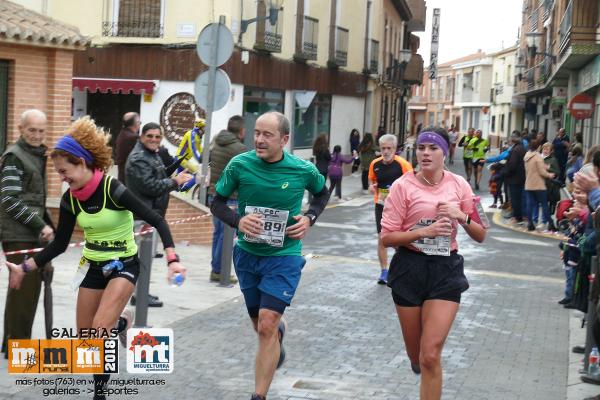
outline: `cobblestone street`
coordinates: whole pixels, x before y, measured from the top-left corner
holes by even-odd
[[[284,367],[277,373],[268,399],[418,399],[418,378],[411,373],[388,288],[377,285],[369,277],[373,264],[356,262],[338,257],[313,258],[306,269],[296,300],[287,313],[290,328],[285,341],[288,357]],[[547,293],[556,292],[560,285],[551,279],[535,280],[509,275],[501,277],[482,271],[468,274],[472,289],[467,292],[444,352],[445,382],[443,399],[528,399],[565,399],[568,339],[568,311],[557,308]],[[221,400],[246,399],[253,390],[253,360],[256,344],[241,298],[236,298],[171,325],[176,333],[176,353],[175,370],[172,375],[136,376],[142,378],[166,378],[167,387],[139,387],[140,397],[148,400],[165,398]],[[40,388],[14,394],[13,399],[39,398]],[[125,365],[122,359],[120,379],[136,377],[125,373]]]

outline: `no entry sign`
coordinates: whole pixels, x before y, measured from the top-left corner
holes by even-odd
[[[581,120],[589,118],[593,115],[595,107],[594,102],[594,98],[584,93],[580,93],[573,97],[569,102],[568,109],[572,116],[577,120]]]

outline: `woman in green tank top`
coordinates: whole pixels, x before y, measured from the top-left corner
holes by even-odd
[[[55,239],[43,250],[19,265],[6,262],[11,271],[9,283],[10,287],[18,289],[25,274],[43,265],[66,250],[76,223],[84,230],[85,244],[77,275],[81,277],[78,282],[74,282],[78,288],[76,322],[79,334],[96,328],[96,337],[114,336],[117,331],[122,344],[126,346],[126,330],[132,323],[132,313],[126,313],[127,318],[119,317],[133,293],[139,272],[139,264],[134,236],[132,212],[156,228],[165,247],[169,280],[179,273],[184,279],[186,271],[175,252],[172,236],[165,220],[138,200],[125,186],[105,174],[112,163],[111,156],[112,150],[107,144],[109,137],[86,116],[72,124],[68,135],[59,140],[50,156],[62,181],[69,185],[69,190],[63,195],[60,206],[60,214]],[[104,387],[109,378],[105,375],[94,375],[95,389]],[[100,391],[93,399],[104,399]]]

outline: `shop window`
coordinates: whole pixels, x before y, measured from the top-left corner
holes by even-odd
[[[243,116],[245,120],[245,133],[244,144],[250,149],[254,149],[254,133],[255,123],[259,116],[269,111],[276,111],[284,113],[284,92],[282,91],[254,88],[245,88],[244,93],[244,104],[243,108],[244,112]]]
[[[295,110],[294,108],[293,149],[311,148],[316,137],[322,133],[329,135],[330,131],[331,107],[331,96],[327,95],[319,95],[311,91],[295,92],[294,97]]]

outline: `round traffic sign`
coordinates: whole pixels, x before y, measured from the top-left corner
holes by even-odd
[[[584,93],[579,93],[571,99],[568,106],[568,110],[575,119],[581,120],[589,118],[593,115],[595,107],[594,98]]]
[[[226,25],[215,23],[211,23],[203,28],[198,37],[197,44],[197,53],[201,61],[208,66],[218,67],[225,63],[230,57],[233,51],[234,45],[232,33]],[[213,45],[215,37],[215,33],[218,37],[216,43],[218,43],[215,57]]]
[[[196,101],[203,109],[207,110],[216,111],[224,107],[228,102],[231,85],[228,75],[222,69],[216,69],[215,80],[214,93],[212,107],[207,106],[209,102],[208,97],[208,86],[210,70],[208,70],[200,74],[196,79],[194,85],[194,94]]]

